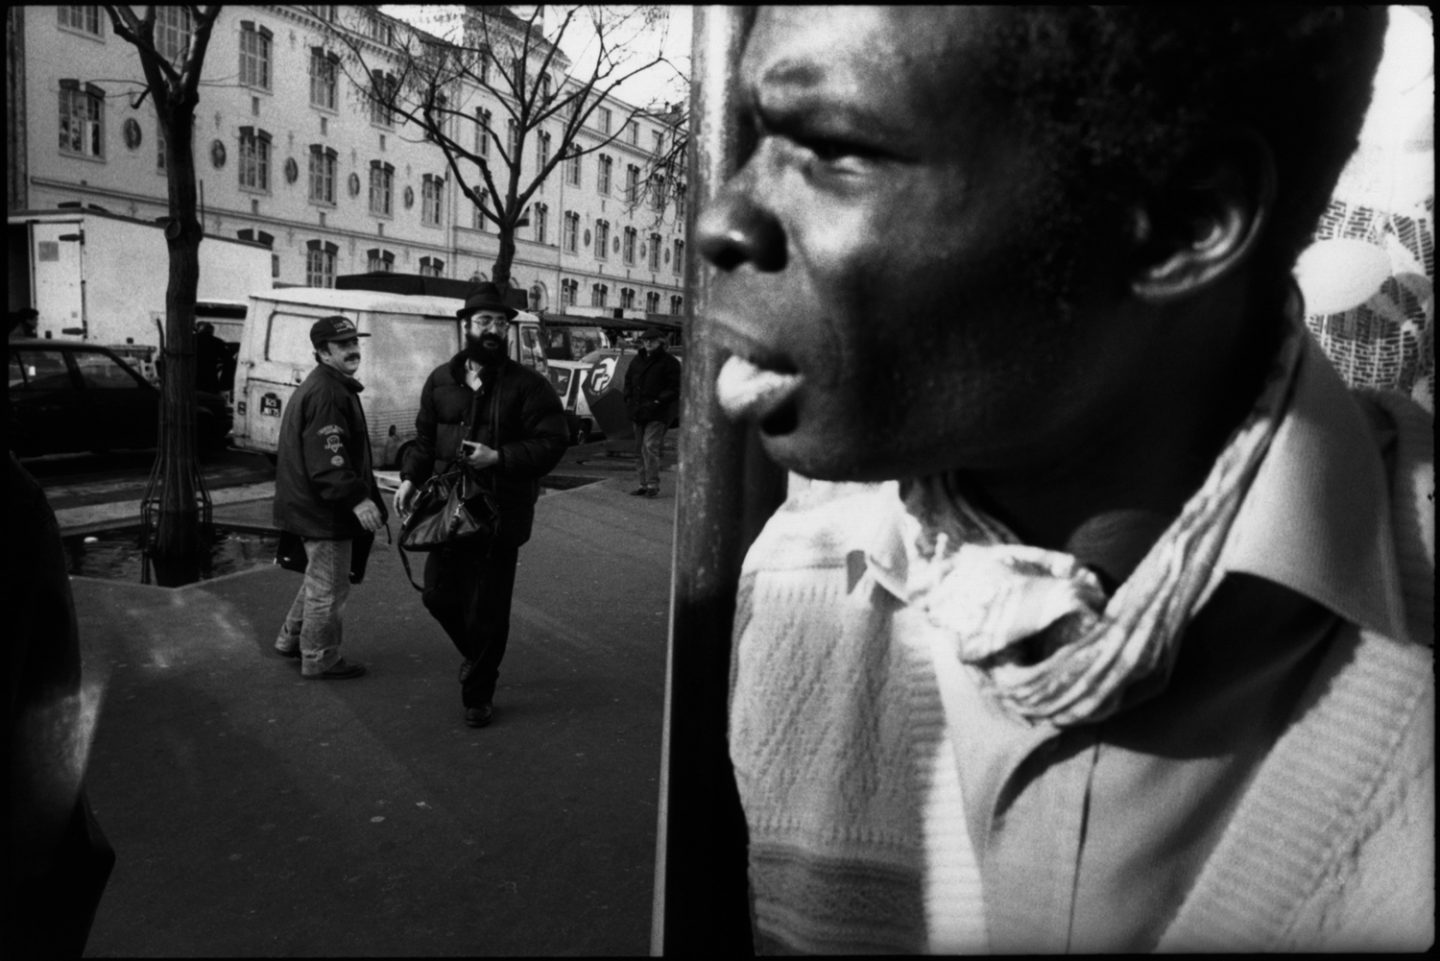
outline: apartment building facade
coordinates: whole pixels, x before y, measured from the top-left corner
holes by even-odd
[[[334,33],[346,24],[371,24],[360,40],[378,60],[398,63],[404,32],[416,29],[368,7],[224,6],[215,25],[201,80],[194,146],[205,233],[262,242],[272,250],[272,275],[276,285],[333,285],[336,274],[383,270],[476,280],[489,279],[499,241],[495,232],[458,188],[441,151],[415,128],[366,99],[341,64],[347,50]],[[7,14],[7,215],[78,203],[149,221],[167,214],[163,132],[145,90],[138,52],[115,33],[103,8],[93,6],[11,7]],[[588,148],[622,131],[604,149],[563,162],[536,192],[517,236],[511,282],[528,290],[531,308],[557,313],[626,310],[627,316],[680,313],[684,310],[685,203],[631,203],[657,149],[670,143],[683,119],[678,111],[650,115],[614,99],[597,108],[577,141]],[[522,167],[528,179],[561,143],[557,119],[529,133]],[[178,50],[187,28],[179,7],[161,7],[156,34],[161,50]],[[502,125],[508,115],[502,103],[468,90],[467,99]]]

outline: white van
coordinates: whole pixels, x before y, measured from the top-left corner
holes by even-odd
[[[390,449],[413,439],[422,386],[433,369],[461,350],[463,332],[456,313],[464,304],[462,297],[395,293],[374,290],[294,287],[273,289],[252,296],[239,351],[235,383],[235,416],[232,441],[236,447],[275,455],[283,406],[316,364],[308,331],[317,319],[340,313],[354,320],[360,332],[372,335],[363,342],[363,360],[356,376],[366,389],[359,395],[366,415],[376,465],[382,466],[392,425],[396,439]],[[513,320],[508,345],[512,359],[546,374],[546,365],[537,316],[521,311]]]

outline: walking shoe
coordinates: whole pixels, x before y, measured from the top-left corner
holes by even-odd
[[[348,662],[342,657],[335,662],[329,669],[319,673],[301,675],[307,679],[332,680],[351,679],[361,677],[367,672],[363,664],[352,662]]]
[[[275,653],[282,657],[290,659],[300,659],[302,655],[299,648],[291,649],[285,649],[275,646]]]
[[[644,492],[644,495],[651,498],[655,498],[659,496],[659,488],[652,488],[648,489]]]
[[[642,487],[630,492],[630,496],[649,496],[648,488]]]
[[[493,717],[493,706],[489,702],[479,707],[465,709],[465,722],[468,727],[479,728],[484,727],[490,724]]]
[[[465,659],[460,666],[458,677],[460,683],[464,684],[473,673],[478,664],[478,659]]]

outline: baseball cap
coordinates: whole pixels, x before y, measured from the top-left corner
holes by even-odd
[[[367,337],[371,334],[359,332],[354,322],[344,315],[334,315],[317,320],[311,328],[310,333],[311,345],[317,347],[321,344],[327,342],[347,340],[354,337]]]

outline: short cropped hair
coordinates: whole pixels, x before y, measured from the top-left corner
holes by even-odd
[[[1154,6],[1005,7],[982,51],[990,57],[988,81],[1003,94],[1025,130],[1037,136],[1070,201],[1108,204],[1153,194],[1175,184],[1185,164],[1199,155],[1216,131],[1248,127],[1268,143],[1275,160],[1277,190],[1269,227],[1260,240],[1257,256],[1266,267],[1288,271],[1309,241],[1344,166],[1357,145],[1382,50],[1387,18],[1384,7],[1236,6]]]

